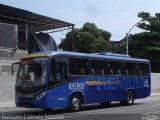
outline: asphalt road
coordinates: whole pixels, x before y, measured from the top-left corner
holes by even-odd
[[[158,96],[152,96],[145,99],[137,100],[136,100],[134,105],[130,106],[122,106],[118,103],[112,103],[110,106],[106,107],[98,105],[92,105],[84,107],[82,111],[73,113],[71,113],[66,110],[62,109],[58,109],[54,110],[51,112],[46,112],[40,109],[36,109],[18,108],[15,107],[11,108],[1,108],[0,111],[0,119],[45,119],[64,120],[160,120],[160,95],[156,95]]]

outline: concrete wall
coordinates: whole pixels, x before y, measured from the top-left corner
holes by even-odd
[[[13,101],[15,97],[15,83],[16,77],[15,76],[7,75],[1,75],[0,78],[0,102],[5,101]]]
[[[152,92],[160,92],[160,73],[152,73],[151,76],[151,86]]]
[[[4,60],[11,61],[19,60],[24,56],[28,54],[28,52],[23,50],[16,50],[15,52],[12,50],[4,49],[0,49],[0,60]]]
[[[14,61],[8,60],[0,60],[0,102],[3,101],[9,101],[14,100],[15,94],[15,87],[16,75],[15,73],[13,77],[11,74],[11,63],[15,62]]]

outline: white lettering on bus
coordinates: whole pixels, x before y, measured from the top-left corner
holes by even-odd
[[[84,83],[69,83],[69,89],[84,89]]]

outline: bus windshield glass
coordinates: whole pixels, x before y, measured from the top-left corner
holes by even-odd
[[[25,93],[31,93],[36,92],[44,88],[46,83],[47,66],[48,57],[38,57],[40,58],[24,59],[22,60],[20,65],[17,77],[16,84],[16,88],[18,92]]]

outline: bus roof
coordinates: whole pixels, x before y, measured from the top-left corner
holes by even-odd
[[[128,55],[121,54],[109,53],[104,53],[106,54],[102,53],[104,54],[100,53],[99,54],[97,53],[92,54],[86,53],[72,52],[64,51],[48,51],[44,52],[40,52],[29,54],[28,56],[24,56],[22,59],[37,57],[42,57],[46,56],[47,57],[58,56],[62,56],[77,57],[83,57],[88,58],[103,59],[107,59],[120,60],[131,61],[144,62],[148,62],[150,61],[146,59],[132,58]]]

